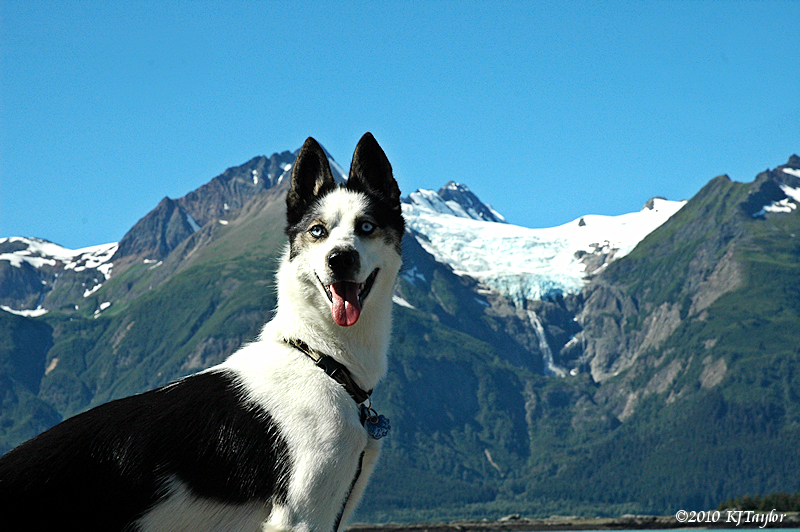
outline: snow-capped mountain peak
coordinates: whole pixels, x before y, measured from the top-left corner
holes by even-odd
[[[66,270],[82,271],[86,269],[97,269],[108,279],[112,265],[109,261],[117,249],[118,243],[106,244],[71,250],[43,239],[19,237],[10,238],[0,238],[0,261],[9,261],[12,266],[21,267],[23,262],[37,268],[46,265],[55,266],[59,264]]]
[[[505,223],[506,221],[504,217],[490,206],[481,202],[478,198],[466,185],[450,181],[438,191],[438,194],[453,211],[461,213],[471,218],[491,222],[496,222]]]
[[[414,192],[404,199],[403,203],[409,206],[416,206],[424,210],[430,210],[441,214],[489,222],[506,223],[505,218],[490,206],[483,203],[478,198],[466,185],[450,181],[436,192],[429,190],[421,189]]]
[[[83,294],[85,298],[99,289],[105,281],[109,279],[113,265],[111,260],[118,248],[117,242],[72,250],[39,238],[12,237],[0,239],[0,275],[4,269],[10,268],[5,275],[28,289],[17,295],[15,290],[10,290],[8,294],[0,294],[0,309],[17,314],[29,316],[37,316],[47,312],[41,305],[45,294],[53,289],[56,282],[72,275],[80,275]]]
[[[450,265],[456,273],[472,277],[518,302],[562,294],[580,292],[590,275],[602,268],[610,261],[628,254],[641,240],[679,210],[686,201],[670,201],[660,198],[651,199],[641,211],[617,216],[588,215],[557,227],[532,229],[497,221],[484,221],[483,217],[473,215],[459,203],[457,208],[446,198],[449,191],[456,191],[459,185],[449,183],[438,192],[419,189],[402,202],[407,225],[414,233],[421,245],[439,261]]]

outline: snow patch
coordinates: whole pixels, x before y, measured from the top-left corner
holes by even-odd
[[[408,308],[413,309],[416,307],[414,307],[403,298],[397,294],[393,294],[392,300],[395,304]]]
[[[33,310],[15,310],[7,306],[0,306],[2,310],[16,315],[28,317],[36,317],[41,316],[47,313],[48,311],[40,306]]]
[[[200,230],[200,226],[196,221],[188,212],[184,211],[183,212],[185,215],[187,223],[189,224],[192,229],[193,232],[198,232],[196,231]]]
[[[86,298],[88,297],[97,291],[102,287],[102,282],[101,284],[97,284],[97,285],[90,289],[88,289],[84,292],[83,297]]]
[[[47,375],[56,369],[57,365],[59,361],[59,357],[54,357],[49,364],[45,370],[45,375]]]
[[[486,206],[493,215],[499,220],[503,222],[507,222],[504,216],[493,208],[492,206],[487,204]]]
[[[785,168],[781,168],[782,172],[796,177],[800,177],[800,169]]]
[[[417,280],[419,280],[426,284],[427,281],[424,275],[418,271],[416,266],[414,266],[408,270],[404,271],[401,275],[402,277],[413,284],[416,284]]]
[[[283,164],[279,166],[283,171],[280,176],[279,176],[277,181],[276,184],[280,184],[287,175],[291,175],[289,173],[292,167],[292,164],[286,163]]]
[[[52,266],[56,266],[56,261],[52,259],[48,259],[39,257],[32,257],[26,256],[25,250],[20,252],[0,254],[0,260],[6,260],[10,262],[11,266],[19,268],[22,267],[23,262],[29,264],[35,268],[40,268],[45,265]]]
[[[763,206],[762,209],[752,215],[753,218],[758,218],[763,216],[767,213],[790,213],[797,208],[797,204],[792,202],[794,201],[800,203],[800,188],[795,188],[784,185],[779,186],[787,197]]]
[[[487,308],[491,306],[487,301],[481,298],[476,297],[472,298],[479,304]]]
[[[758,217],[763,216],[766,212],[777,213],[789,213],[796,209],[797,206],[791,202],[790,198],[785,198],[783,199],[764,206],[759,212],[753,214],[753,217]]]
[[[786,195],[796,201],[800,203],[800,188],[794,188],[787,185],[781,185],[781,188]],[[800,176],[800,170],[794,171],[799,178]]]
[[[34,238],[13,237],[1,239],[0,243],[12,243],[17,242],[25,245],[25,248],[14,252],[0,254],[0,260],[7,260],[15,267],[21,267],[24,262],[36,268],[47,266],[54,267],[61,263],[65,270],[73,270],[77,272],[94,269],[103,273],[105,279],[109,279],[113,265],[110,260],[118,249],[118,243],[112,243],[71,250],[45,240]]]

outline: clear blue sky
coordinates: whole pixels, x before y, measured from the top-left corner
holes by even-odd
[[[38,236],[72,248],[117,241],[164,196],[180,197],[227,169],[255,156],[299,148],[306,136],[315,136],[346,169],[359,136],[371,130],[389,156],[404,195],[418,188],[437,189],[449,180],[462,181],[514,223],[531,227],[555,226],[586,214],[619,214],[637,210],[651,197],[690,198],[710,179],[725,172],[738,181],[751,181],[759,171],[782,164],[800,147],[800,2],[608,2],[396,1],[389,2],[81,1],[0,0],[0,236]]]

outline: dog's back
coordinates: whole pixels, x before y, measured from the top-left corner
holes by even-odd
[[[0,515],[5,524],[11,516],[19,530],[47,529],[68,523],[80,524],[82,530],[121,530],[141,517],[160,500],[170,482],[185,482],[199,498],[236,506],[253,499],[266,501],[285,490],[287,459],[286,445],[268,414],[247,407],[232,377],[224,372],[207,372],[189,377],[167,387],[111,402],[69,419],[8,453],[0,462],[0,504],[5,510]]]

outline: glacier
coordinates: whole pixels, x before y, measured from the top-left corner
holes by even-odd
[[[469,210],[443,200],[439,192],[419,189],[403,199],[402,207],[407,226],[421,245],[439,261],[448,265],[458,274],[471,277],[511,299],[519,305],[526,300],[534,300],[580,292],[592,274],[603,268],[607,262],[627,255],[645,237],[682,208],[686,201],[672,201],[661,198],[650,199],[641,211],[615,216],[587,215],[557,227],[534,229],[501,222],[491,222],[471,216]],[[592,268],[591,257],[601,266]]]

